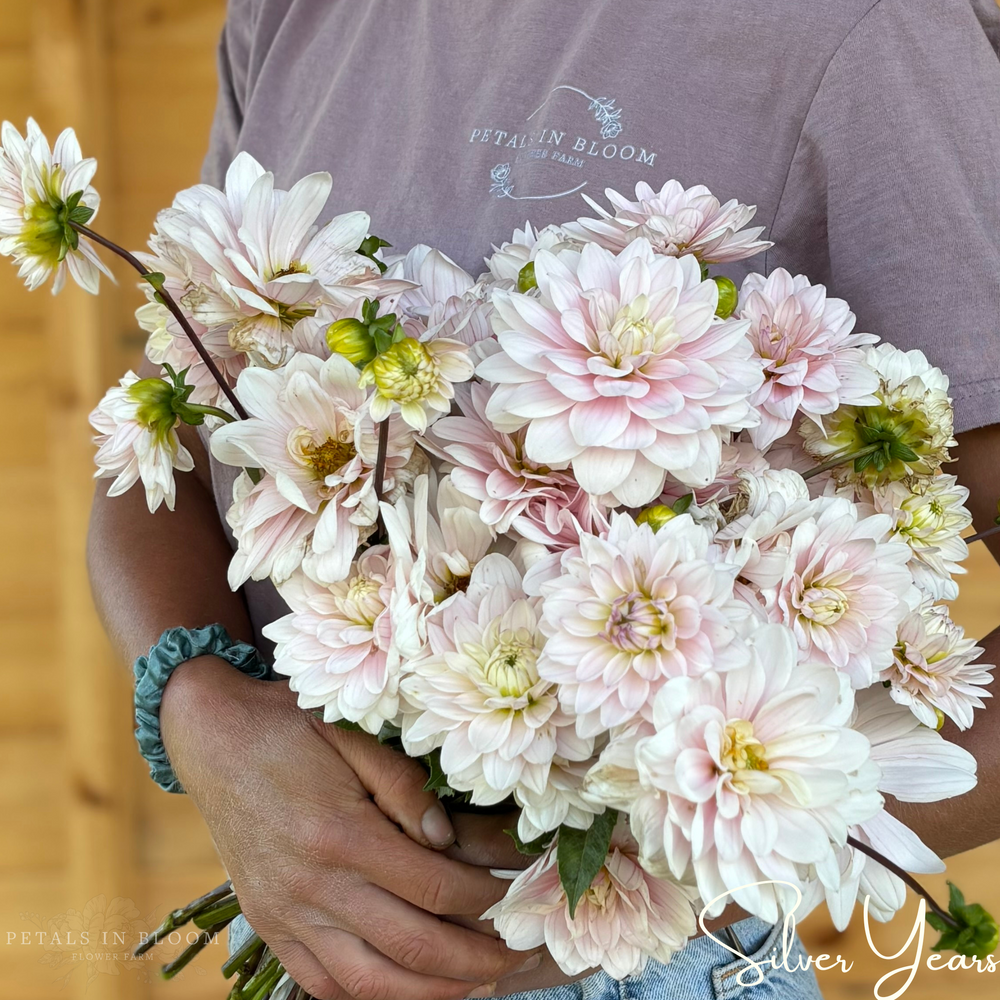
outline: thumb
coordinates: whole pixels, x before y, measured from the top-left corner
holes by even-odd
[[[392,748],[378,743],[375,737],[367,733],[337,729],[326,734],[385,816],[398,825],[415,842],[434,849],[443,850],[455,841],[455,833],[448,814],[435,792],[423,790],[429,775],[419,762]]]

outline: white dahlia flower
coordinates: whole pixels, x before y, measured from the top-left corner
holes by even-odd
[[[330,195],[333,179],[324,171],[303,177],[288,192],[274,188],[274,177],[245,151],[236,156],[226,175],[224,192],[203,183],[178,193],[171,208],[159,214],[150,254],[140,256],[151,269],[166,272],[160,260],[180,260],[187,271],[187,286],[179,301],[210,332],[224,332],[232,350],[248,355],[254,364],[273,368],[285,364],[296,351],[293,329],[300,320],[312,316],[320,305],[343,295],[353,298],[378,276],[371,261],[357,252],[368,233],[369,217],[364,211],[344,214],[319,227],[315,224]]]
[[[893,518],[893,535],[906,543],[912,552],[909,567],[917,586],[934,600],[954,600],[958,595],[958,585],[952,578],[967,571],[959,564],[968,556],[968,546],[960,535],[972,522],[972,515],[964,505],[969,495],[969,490],[958,484],[956,476],[942,474],[908,483],[891,482],[874,490],[873,501],[875,509]]]
[[[865,362],[878,374],[880,384],[874,394],[878,402],[872,406],[844,405],[833,413],[821,416],[820,421],[803,420],[798,427],[806,448],[814,458],[825,463],[879,444],[894,443],[909,457],[892,456],[879,463],[870,455],[860,460],[861,470],[857,469],[853,460],[834,469],[834,477],[841,483],[859,482],[870,488],[917,475],[934,475],[950,458],[948,449],[956,445],[953,435],[953,407],[948,392],[949,380],[939,368],[930,365],[923,353],[917,350],[904,352],[887,343],[864,349]]]
[[[552,760],[544,790],[540,792],[523,784],[514,789],[514,798],[521,810],[518,820],[518,835],[523,843],[528,843],[563,825],[577,829],[589,829],[595,815],[604,811],[605,805],[584,794],[584,780],[594,760],[574,761],[555,755]]]
[[[98,448],[95,458],[97,466],[96,478],[116,477],[108,492],[109,497],[125,493],[137,480],[142,480],[149,509],[152,513],[163,503],[172,511],[175,504],[174,470],[189,472],[195,467],[191,454],[180,442],[176,429],[180,422],[169,404],[175,391],[169,382],[160,378],[141,379],[131,370],[121,378],[118,386],[110,388],[89,417],[91,425],[98,433],[93,439]]]
[[[18,275],[32,291],[54,275],[52,294],[61,291],[68,273],[86,292],[98,292],[100,272],[112,276],[87,240],[81,240],[68,228],[71,221],[87,224],[99,209],[99,195],[90,183],[97,169],[96,159],[83,157],[74,129],[66,129],[59,135],[52,149],[34,119],[28,118],[25,137],[8,121],[4,121],[0,134],[0,254],[11,257],[19,267]]]
[[[421,655],[427,645],[427,619],[444,611],[456,596],[478,585],[503,584],[512,587],[520,586],[520,576],[505,559],[486,558],[495,537],[493,531],[480,517],[478,503],[456,490],[447,476],[437,483],[433,475],[421,474],[414,480],[412,496],[400,496],[394,505],[383,504],[382,514],[395,562],[398,578],[393,610],[396,637],[405,658]]]
[[[322,708],[325,723],[345,719],[357,723],[368,733],[378,734],[385,722],[393,722],[398,715],[400,658],[392,641],[391,602],[395,577],[388,546],[375,546],[362,553],[345,580],[326,586],[315,583],[299,571],[281,587],[281,595],[292,612],[264,627],[263,634],[276,643],[274,670],[290,678],[289,687],[298,694],[298,706],[306,710]]]
[[[856,693],[856,710],[852,728],[862,733],[871,743],[871,756],[881,773],[877,790],[903,802],[933,802],[961,795],[976,787],[977,762],[969,752],[942,738],[940,733],[921,724],[906,708],[895,703],[884,689],[878,686]],[[905,902],[906,890],[901,880],[862,852],[848,846],[837,852],[843,878],[839,886],[826,886],[826,896],[834,924],[842,931],[847,925],[856,900],[863,903],[866,896],[870,896],[869,909],[876,920],[888,921]],[[944,864],[908,827],[884,810],[850,831],[852,836],[872,847],[907,871],[932,873],[944,871]]]
[[[965,638],[963,629],[951,620],[944,607],[925,604],[905,617],[899,625],[892,661],[881,673],[880,679],[888,685],[893,700],[908,707],[920,722],[933,729],[939,729],[947,715],[962,731],[972,726],[974,709],[985,707],[981,699],[991,696],[982,685],[991,684],[993,665],[974,662],[985,652],[973,639]]]
[[[528,459],[557,469],[571,465],[578,483],[591,495],[613,494],[620,503],[636,508],[659,496],[668,471],[687,486],[708,486],[718,473],[723,439],[759,420],[748,399],[763,381],[760,366],[751,361],[746,321],[720,321],[715,315],[719,289],[713,281],[703,281],[697,260],[690,256],[678,259],[655,255],[647,240],[638,238],[617,256],[591,243],[580,251],[540,252],[534,261],[538,295],[496,291],[494,325],[502,350],[479,363],[478,374],[497,385],[486,411],[495,428],[507,434],[527,426],[524,449]]]
[[[750,400],[759,410],[762,422],[748,431],[752,442],[763,450],[789,431],[798,412],[815,421],[843,405],[875,405],[878,400],[872,395],[879,385],[879,378],[867,364],[860,346],[876,343],[877,336],[852,332],[856,319],[844,300],[827,297],[824,285],[812,285],[806,277],[777,268],[768,275],[750,274],[743,282],[736,316],[750,321],[749,340],[764,371],[764,382]]]
[[[503,243],[500,247],[493,246],[494,254],[484,259],[489,271],[480,276],[480,280],[504,289],[516,289],[525,266],[534,261],[540,250],[556,253],[564,249],[579,249],[579,242],[570,238],[559,226],[551,225],[538,230],[533,229],[530,222],[526,222],[523,230],[515,230],[511,241]]]
[[[492,337],[490,318],[492,311],[487,289],[445,254],[424,244],[419,244],[388,268],[384,278],[390,279],[400,277],[413,286],[401,294],[395,307],[400,314],[419,320],[426,329],[428,338],[449,338],[470,346]]]
[[[230,585],[238,588],[247,578],[264,579],[280,565],[283,573],[290,573],[305,557],[309,574],[322,583],[334,583],[347,577],[363,530],[369,534],[379,512],[373,475],[377,451],[377,433],[367,411],[367,396],[358,386],[358,370],[339,354],[324,361],[307,354],[296,354],[284,369],[247,368],[239,377],[236,391],[251,417],[219,428],[210,439],[212,454],[224,464],[261,469],[265,474],[260,483],[241,495],[228,516],[238,542],[238,553],[230,568]],[[393,420],[390,428],[383,496],[393,501],[402,489],[407,465],[413,452],[413,437],[401,421]]]
[[[702,184],[686,189],[676,180],[668,180],[657,193],[646,181],[636,185],[636,201],[631,201],[612,189],[606,189],[605,194],[614,209],[613,215],[584,194],[584,199],[598,214],[598,218],[582,218],[563,227],[572,237],[597,243],[608,249],[619,251],[636,239],[647,239],[657,253],[675,256],[690,254],[703,263],[728,263],[752,256],[770,247],[772,243],[758,239],[764,227],[744,228],[754,215],[757,208],[739,203],[734,199],[723,204]]]
[[[408,754],[419,757],[440,746],[441,765],[452,788],[472,793],[473,804],[490,805],[500,802],[521,786],[537,796],[544,796],[554,757],[572,761],[586,761],[593,755],[593,742],[576,735],[572,718],[561,709],[554,684],[538,676],[537,660],[545,640],[538,627],[538,599],[527,599],[522,591],[503,585],[471,587],[428,623],[428,649],[408,663],[401,687],[406,700],[402,739]],[[508,573],[517,574],[512,563]]]
[[[850,827],[868,820],[880,810],[883,802],[876,789],[880,770],[871,762],[869,740],[849,726],[855,702],[847,676],[828,667],[800,661],[794,635],[784,626],[764,625],[751,635],[752,659],[748,665],[725,673],[669,680],[654,702],[655,734],[639,740],[634,749],[642,792],[631,809],[631,826],[641,848],[641,863],[649,872],[669,871],[679,878],[692,866],[702,900],[719,900],[708,911],[713,916],[723,909],[726,893],[747,910],[771,923],[779,919],[782,899],[779,886],[752,884],[773,879],[799,884],[806,870],[815,870],[823,881],[835,885],[840,876],[834,847],[844,845]]]
[[[555,843],[527,869],[516,876],[505,897],[482,916],[491,919],[507,946],[515,950],[531,950],[545,944],[562,971],[571,976],[599,966],[610,976],[619,980],[641,973],[650,958],[666,964],[696,930],[691,890],[673,879],[653,877],[639,865],[633,840],[621,832],[615,834],[606,861],[577,905],[574,917],[570,917],[566,894],[560,883]]]
[[[655,533],[648,524],[637,524],[626,514],[614,514],[606,539],[583,534],[578,547],[561,553],[558,575],[539,586],[544,599],[542,629],[548,637],[539,662],[539,674],[559,686],[559,699],[575,717],[580,734],[593,736],[648,713],[653,696],[670,678],[732,668],[746,663],[747,650],[736,634],[736,622],[747,609],[733,597],[734,568],[710,557],[711,533],[685,513],[673,518]]]

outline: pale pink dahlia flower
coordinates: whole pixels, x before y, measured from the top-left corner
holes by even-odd
[[[656,256],[646,239],[637,239],[617,256],[591,243],[581,251],[539,252],[534,264],[539,296],[496,291],[494,325],[502,350],[480,363],[477,373],[497,385],[486,411],[495,428],[508,434],[527,425],[523,448],[528,459],[557,469],[571,465],[578,483],[592,495],[612,494],[622,504],[636,508],[659,496],[668,471],[685,485],[701,487],[714,481],[720,463],[722,443],[730,434],[759,421],[748,399],[762,381],[761,367],[751,361],[745,321],[720,321],[715,315],[718,293],[716,283],[703,280],[696,259]]]
[[[473,382],[457,396],[464,415],[443,417],[434,424],[428,433],[427,446],[447,461],[455,464],[449,476],[456,489],[480,503],[479,513],[482,520],[500,534],[515,531],[532,542],[563,549],[576,543],[580,533],[597,533],[607,529],[606,508],[580,488],[570,473],[541,467],[524,456],[524,429],[507,434],[495,430],[486,415],[490,397],[489,388]]]
[[[327,587],[315,583],[299,571],[281,587],[281,594],[292,612],[264,627],[263,634],[276,643],[274,670],[290,677],[289,687],[298,694],[298,705],[305,710],[322,708],[325,723],[345,719],[359,724],[367,732],[376,734],[398,715],[400,659],[392,641],[392,625],[389,611],[394,585],[394,573],[388,546],[375,546],[365,551],[353,565],[347,579]]]
[[[614,838],[606,862],[578,903],[574,917],[570,917],[566,895],[559,881],[555,843],[530,867],[516,876],[505,897],[482,916],[491,920],[510,949],[529,950],[545,944],[564,974],[575,975],[599,966],[610,976],[619,980],[641,972],[650,958],[666,964],[696,930],[691,891],[673,879],[652,877],[639,865],[632,839],[618,832]]]
[[[810,515],[798,523],[790,533],[788,555],[780,581],[773,590],[761,593],[769,619],[788,625],[793,630],[803,658],[830,665],[847,673],[856,689],[869,686],[891,663],[897,625],[919,599],[906,565],[911,555],[905,544],[888,537],[890,522],[886,515],[860,516],[857,506],[842,498],[830,497],[810,501]]]
[[[985,652],[973,639],[965,638],[963,629],[951,620],[945,607],[924,605],[906,616],[899,625],[897,642],[893,650],[891,663],[882,671],[879,679],[888,685],[893,700],[908,707],[923,724],[934,729],[939,729],[947,715],[962,731],[973,724],[974,708],[984,708],[982,698],[992,697],[982,686],[991,683],[994,665],[975,662]]]
[[[554,684],[539,677],[537,661],[545,640],[538,626],[538,600],[527,599],[521,590],[502,585],[469,587],[428,623],[428,649],[408,663],[401,687],[406,700],[403,730],[403,744],[410,756],[420,756],[439,746],[441,765],[454,789],[471,792],[473,804],[496,805],[521,786],[538,795],[544,795],[554,757],[582,762],[593,755],[593,742],[576,735],[572,718],[561,709]]]
[[[779,919],[782,895],[780,886],[751,884],[772,879],[799,884],[807,870],[814,870],[825,883],[836,884],[840,876],[834,848],[845,843],[849,827],[867,820],[883,807],[876,788],[880,770],[871,762],[869,740],[849,727],[855,701],[847,676],[826,666],[800,662],[793,634],[784,626],[764,625],[749,638],[754,657],[747,666],[721,674],[672,679],[656,696],[653,715],[656,734],[637,741],[635,752],[639,780],[643,790],[631,808],[631,824],[645,869],[682,877],[691,865],[703,901],[718,900],[707,911],[714,916],[725,906],[727,893],[748,911],[771,923]]]
[[[190,314],[211,331],[224,331],[233,350],[247,354],[256,364],[275,368],[287,362],[296,349],[291,334],[296,324],[342,293],[354,297],[360,285],[378,276],[370,260],[356,252],[368,233],[369,217],[364,211],[340,215],[321,227],[315,224],[330,194],[333,179],[324,171],[303,177],[288,192],[274,188],[274,177],[245,151],[237,156],[227,171],[224,192],[203,183],[178,193],[171,208],[159,214],[151,254],[140,256],[151,269],[160,271],[160,256],[184,260],[189,273],[188,286],[180,301]]]
[[[339,354],[323,361],[311,355],[298,354],[282,369],[247,368],[239,377],[237,391],[251,418],[220,427],[210,438],[212,454],[224,464],[261,469],[265,474],[260,483],[238,497],[229,519],[240,547],[230,570],[230,584],[236,588],[248,578],[261,579],[272,574],[279,563],[289,573],[305,557],[309,574],[321,582],[334,583],[347,577],[362,532],[374,525],[379,511],[373,476],[377,450],[377,434],[367,411],[367,396],[358,386],[358,370]],[[391,418],[384,493],[391,500],[413,452],[413,436],[398,418]],[[308,555],[302,543],[304,534],[309,536]]]
[[[656,532],[625,514],[615,514],[606,538],[583,535],[578,547],[561,553],[558,576],[540,585],[544,600],[542,629],[548,638],[539,661],[540,676],[559,685],[559,698],[575,717],[580,734],[594,736],[649,712],[653,695],[671,677],[730,669],[746,662],[747,650],[736,634],[736,622],[747,609],[732,597],[735,568],[710,559],[711,531],[695,523],[689,514],[678,515]]]
[[[606,189],[605,194],[615,211],[612,215],[585,194],[584,199],[598,214],[598,219],[583,218],[564,227],[570,235],[618,251],[639,237],[648,240],[657,253],[678,256],[689,254],[704,263],[728,263],[752,256],[770,247],[772,243],[758,239],[764,227],[744,228],[754,215],[757,208],[739,203],[734,199],[723,204],[702,184],[686,189],[676,180],[668,180],[657,193],[646,181],[636,185],[636,201],[631,201],[612,189]]]
[[[873,394],[879,385],[878,375],[869,367],[860,348],[878,341],[872,334],[852,333],[856,318],[844,300],[827,297],[824,285],[812,285],[804,275],[794,276],[780,267],[766,277],[756,273],[748,275],[741,288],[737,316],[750,321],[749,337],[756,358],[764,369],[764,382],[750,399],[761,415],[761,424],[748,430],[753,443],[763,450],[790,430],[798,412],[814,420],[837,409],[841,405],[874,405],[877,401]]]

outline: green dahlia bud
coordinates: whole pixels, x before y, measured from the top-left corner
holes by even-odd
[[[376,345],[368,327],[358,319],[347,318],[335,322],[330,325],[326,333],[326,341],[331,352],[342,355],[358,367],[362,367],[374,359],[377,353]]]
[[[537,287],[537,283],[535,277],[535,266],[533,261],[530,261],[520,269],[518,275],[517,288],[519,292],[525,293]]]
[[[734,282],[725,276],[715,276],[713,279],[718,288],[718,303],[716,314],[720,319],[728,319],[735,310],[738,302],[738,290]]]
[[[660,504],[645,508],[636,518],[636,524],[649,524],[654,533],[675,517],[678,516],[676,512],[668,506]]]

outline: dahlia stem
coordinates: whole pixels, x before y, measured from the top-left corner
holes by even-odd
[[[133,956],[138,957],[150,950],[174,930],[187,923],[196,915],[232,893],[231,881],[227,881],[221,885],[183,907],[169,913],[161,924],[152,935],[134,949]]]
[[[871,858],[902,880],[908,887],[925,900],[931,910],[952,928],[958,930],[959,926],[952,916],[938,904],[926,889],[911,875],[872,847],[853,837],[848,835],[847,844]]]
[[[801,475],[803,480],[808,480],[822,473],[833,469],[879,450],[883,447],[883,442],[879,442],[850,453],[843,454],[809,470]]]
[[[997,525],[989,529],[984,530],[966,538],[965,540],[967,544],[982,540],[986,538],[1000,533],[1000,525]]]
[[[180,971],[189,964],[192,959],[214,940],[215,936],[227,926],[228,921],[211,926],[203,930],[196,940],[181,952],[176,958],[162,966],[160,973],[163,979],[171,979]]]
[[[389,430],[389,417],[377,424],[379,429],[377,455],[374,471],[375,491],[378,502],[382,501],[384,493],[384,485],[387,457]]]
[[[247,419],[248,415],[232,388],[195,332],[178,304],[164,287],[157,287],[156,290],[161,300],[175,318],[230,403],[240,418]],[[145,278],[152,273],[141,261],[125,249],[82,224],[71,222],[70,224],[77,232],[114,253],[124,260]]]

